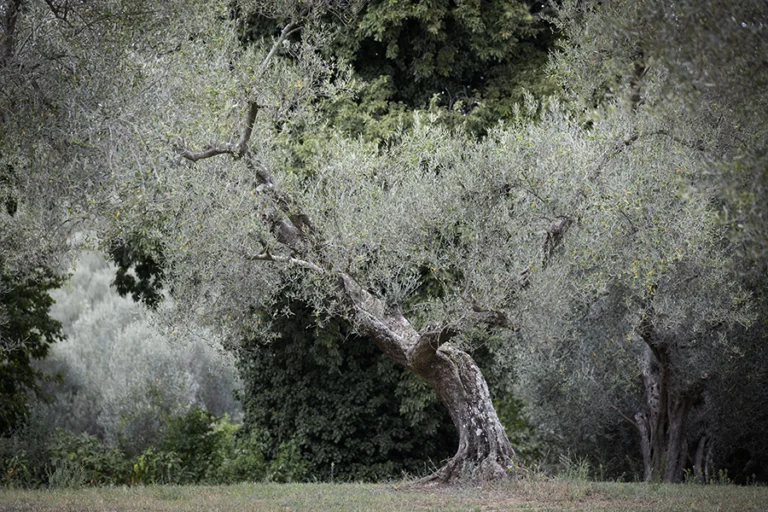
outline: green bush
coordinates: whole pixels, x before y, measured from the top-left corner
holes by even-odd
[[[251,432],[246,435],[238,436],[239,426],[229,423],[227,415],[215,426],[225,433],[220,445],[221,463],[215,472],[209,474],[208,479],[216,483],[233,483],[247,481],[260,481],[265,479],[267,472],[267,467],[260,442],[256,432]]]
[[[182,461],[178,455],[174,452],[157,451],[153,448],[149,447],[142,454],[137,457],[136,461],[133,465],[130,479],[132,484],[159,484],[182,483],[183,473]]]
[[[174,453],[178,455],[182,470],[181,482],[185,483],[190,482],[201,482],[210,474],[214,474],[222,461],[222,452],[220,448],[226,437],[225,430],[216,429],[216,418],[208,411],[194,406],[186,414],[171,419],[167,433],[161,444],[162,451]]]
[[[301,481],[305,479],[311,465],[302,456],[299,444],[296,440],[291,440],[278,446],[277,456],[270,462],[267,474],[267,479],[276,482],[285,483]]]
[[[103,485],[129,484],[130,462],[122,452],[116,448],[107,446],[102,443],[95,437],[85,433],[77,435],[58,429],[52,440],[50,446],[52,470],[49,474],[49,486]]]
[[[458,439],[450,418],[435,394],[424,382],[386,358],[370,340],[354,335],[347,323],[333,318],[320,327],[310,307],[296,302],[288,305],[293,315],[271,319],[274,331],[281,333],[280,338],[247,340],[240,349],[239,366],[244,385],[245,428],[258,437],[265,457],[270,463],[268,478],[279,480],[310,478],[325,481],[374,481],[400,477],[402,473],[419,474],[426,471],[432,460],[434,464],[453,455]],[[307,475],[289,469],[287,460],[304,461],[308,464]]]
[[[22,427],[17,429],[12,435],[0,438],[0,471],[2,475],[2,485],[6,487],[37,487],[47,481],[46,466],[50,464],[49,444],[54,432],[47,418],[42,415],[40,408],[33,408],[29,420]]]
[[[33,481],[27,458],[26,452],[22,451],[7,458],[3,458],[1,467],[2,471],[3,487],[27,487],[31,486]]]
[[[85,433],[77,435],[63,429],[51,430],[45,417],[40,417],[11,436],[0,438],[0,485],[7,487],[19,487],[32,488],[42,486],[65,488],[85,486],[116,485],[184,484],[205,482],[215,484],[227,484],[245,481],[262,481],[267,477],[268,471],[263,448],[255,430],[242,434],[239,425],[231,423],[227,414],[217,419],[211,412],[194,407],[184,414],[170,419],[164,429],[167,433],[162,440],[151,445],[135,456]],[[278,481],[293,481],[303,479],[308,469],[301,458],[297,444],[293,443],[280,448],[276,459],[269,468],[269,474]]]

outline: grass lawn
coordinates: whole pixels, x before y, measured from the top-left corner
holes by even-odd
[[[0,490],[0,510],[5,511],[236,511],[284,511],[301,510],[324,511],[476,511],[512,510],[527,511],[746,511],[768,511],[768,487],[709,486],[571,482],[553,480],[514,483],[492,486],[421,489],[395,484],[244,484],[229,486],[170,486],[91,488],[72,490]]]

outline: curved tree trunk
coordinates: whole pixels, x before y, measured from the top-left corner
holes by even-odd
[[[456,453],[446,464],[431,475],[422,479],[422,483],[450,483],[461,479],[498,480],[508,478],[515,459],[514,451],[492,403],[487,384],[480,370],[470,355],[448,343],[450,336],[445,330],[433,331],[421,334],[414,329],[399,310],[387,310],[381,301],[364,290],[349,276],[342,275],[342,286],[356,311],[356,319],[360,330],[373,339],[379,348],[391,359],[417,374],[433,387],[442,402],[447,408],[459,434],[459,445]]]
[[[459,434],[459,444],[457,452],[444,466],[423,481],[448,482],[467,477],[483,480],[498,480],[508,477],[515,455],[504,429],[499,420],[491,400],[486,382],[475,362],[466,352],[448,346],[444,346],[437,350],[426,367],[413,370],[430,383],[448,409]]]

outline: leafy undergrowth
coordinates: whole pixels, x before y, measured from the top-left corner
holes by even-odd
[[[431,489],[416,488],[403,484],[378,485],[346,484],[243,484],[228,486],[165,486],[90,488],[66,490],[5,490],[0,493],[0,510],[9,511],[238,511],[244,510],[275,511],[307,510],[320,511],[396,511],[497,511],[501,510],[548,511],[768,511],[768,487],[756,487],[606,483],[569,482],[558,480],[542,480],[481,487],[462,487]]]

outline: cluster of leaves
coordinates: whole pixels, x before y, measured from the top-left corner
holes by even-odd
[[[398,125],[409,124],[409,112],[415,109],[438,108],[453,115],[445,116],[445,121],[452,125],[465,125],[472,133],[481,134],[500,119],[511,118],[513,105],[521,100],[524,90],[533,91],[538,97],[555,90],[544,72],[548,53],[557,38],[551,26],[542,17],[544,2],[508,1],[383,1],[378,1],[352,2],[340,11],[336,8],[321,18],[321,25],[329,36],[322,46],[325,58],[350,63],[358,77],[366,82],[355,97],[347,97],[322,105],[327,120],[352,136],[362,135],[370,140],[386,140],[392,137]],[[265,11],[260,2],[238,2],[237,13],[240,37],[243,42],[257,41],[276,32],[287,22],[285,14],[275,9]]]
[[[52,344],[63,339],[62,325],[49,314],[53,301],[48,292],[62,285],[63,277],[47,269],[37,269],[29,272],[19,273],[3,267],[0,259],[0,434],[7,434],[25,420],[29,411],[30,392],[42,397],[40,381],[45,375],[33,366],[33,360],[39,360],[46,357]]]

